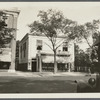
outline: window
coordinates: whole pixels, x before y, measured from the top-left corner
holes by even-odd
[[[42,50],[42,40],[37,40],[37,50]]]
[[[25,56],[26,53],[26,41],[23,45],[23,46],[24,58],[26,55]]]
[[[65,41],[63,43],[63,51],[68,51],[68,43],[69,42]]]
[[[68,47],[63,47],[63,51],[68,51]]]
[[[21,45],[20,49],[21,59],[22,57],[22,47]]]

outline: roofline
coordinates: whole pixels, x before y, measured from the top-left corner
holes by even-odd
[[[43,34],[36,34],[28,33],[28,35],[39,36],[47,37]],[[59,36],[56,38],[66,38],[66,36],[64,35],[63,36]]]
[[[15,13],[19,14],[20,12],[20,10],[4,10],[2,11],[9,12]]]
[[[20,41],[21,43],[25,38],[26,36],[27,38],[28,34],[28,33],[25,35],[24,36]]]
[[[36,34],[28,33],[19,41],[22,42],[26,36],[27,37],[29,36],[27,35],[36,36],[40,36],[47,37],[43,34]],[[59,36],[56,38],[67,38],[64,36]]]

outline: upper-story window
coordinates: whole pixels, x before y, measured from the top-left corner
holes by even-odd
[[[65,41],[63,43],[63,51],[68,51],[68,43],[69,42]]]
[[[42,40],[37,40],[37,50],[42,50]]]

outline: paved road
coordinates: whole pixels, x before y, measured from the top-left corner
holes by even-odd
[[[0,80],[3,80],[1,81],[0,82],[0,93],[71,93],[76,92],[76,85],[73,81],[69,81],[62,80],[58,81],[60,80],[46,80],[42,79],[40,81],[38,77],[38,79],[22,78],[20,78],[16,77],[17,78],[14,77],[10,78],[12,77],[7,78],[9,77],[0,77]]]
[[[87,81],[90,77],[95,77],[95,75],[90,76],[86,76],[85,74],[80,75],[78,74],[73,75],[75,74],[71,73],[73,74],[67,74],[61,73],[63,74],[58,74],[54,75],[49,73],[47,76],[47,73],[40,73],[42,74],[36,73],[22,73],[20,72],[14,73],[0,72],[0,93],[73,93],[77,92],[77,84],[73,81],[78,80],[83,80]]]

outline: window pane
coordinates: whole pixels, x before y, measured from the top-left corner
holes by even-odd
[[[37,46],[42,45],[42,40],[37,40]]]
[[[68,47],[63,47],[63,51],[68,51]]]
[[[37,40],[37,50],[42,50],[42,40]]]

